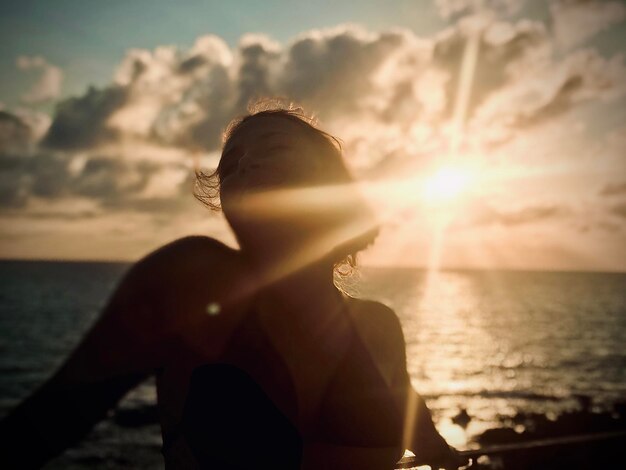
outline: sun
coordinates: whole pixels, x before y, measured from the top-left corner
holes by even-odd
[[[459,199],[468,187],[471,181],[471,175],[468,170],[460,167],[450,166],[446,166],[440,168],[433,174],[424,181],[422,196],[426,203],[442,204],[453,202]]]

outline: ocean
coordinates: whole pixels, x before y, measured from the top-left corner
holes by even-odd
[[[420,269],[366,267],[345,283],[345,288],[354,295],[378,300],[393,308],[401,320],[407,345],[407,364],[414,386],[426,399],[438,427],[449,443],[462,448],[472,444],[472,438],[521,412],[544,413],[549,419],[579,406],[581,396],[591,397],[593,408],[607,409],[626,395],[626,274],[612,273],[519,272],[513,271],[444,271],[431,273]],[[130,265],[121,263],[97,263],[0,261],[0,417],[31,392],[59,366],[93,322],[115,286]],[[133,425],[124,421],[122,411],[146,410],[157,400],[153,384],[150,380],[131,392],[119,405],[120,410],[96,426],[85,441],[48,464],[47,468],[162,468],[159,424]],[[453,422],[462,409],[472,418],[465,428]]]

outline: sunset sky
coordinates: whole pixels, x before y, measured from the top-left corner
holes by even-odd
[[[233,238],[221,217],[202,207],[191,195],[194,163],[210,169],[219,158],[220,134],[231,118],[243,114],[250,99],[276,95],[294,100],[319,117],[320,127],[342,139],[346,160],[382,221],[380,240],[362,257],[365,264],[427,266],[435,257],[442,267],[626,271],[626,1],[534,0],[346,1],[193,1],[178,3],[159,0],[88,2],[78,0],[50,1],[3,2],[0,16],[0,258],[135,260],[162,244],[187,234],[206,234],[233,244]]]

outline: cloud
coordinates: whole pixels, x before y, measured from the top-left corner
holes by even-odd
[[[161,210],[166,211],[180,207],[181,200],[191,201],[190,167],[184,159],[168,157],[154,158],[150,151],[158,152],[158,148],[131,146],[130,152],[141,152],[131,158],[123,153],[110,155],[94,148],[89,150],[71,151],[54,149],[47,146],[37,146],[34,129],[17,115],[0,110],[0,207],[7,209],[25,208],[31,199],[46,200],[59,200],[65,198],[89,199],[98,202],[101,207],[111,209]],[[124,148],[116,148],[122,153]]]
[[[554,204],[542,204],[529,206],[514,210],[506,210],[496,209],[488,205],[481,204],[471,207],[465,217],[456,224],[459,227],[471,227],[493,225],[500,225],[506,227],[511,227],[530,224],[563,218],[571,213],[568,207]]]
[[[33,133],[31,127],[26,124],[23,120],[16,115],[5,111],[0,111],[0,155],[25,153],[33,143]]]
[[[18,69],[26,71],[33,70],[39,70],[41,74],[38,80],[27,93],[23,94],[21,98],[24,103],[31,104],[37,104],[51,101],[60,95],[63,78],[63,73],[60,68],[47,62],[42,56],[19,56],[16,62]]]
[[[233,115],[233,105],[235,101],[236,71],[232,51],[221,38],[211,35],[199,37],[189,50],[181,51],[173,47],[159,47],[153,51],[141,50],[130,50],[116,73],[116,85],[124,91],[126,99],[123,106],[116,110],[109,118],[107,124],[119,133],[170,145],[193,149],[212,150],[219,146],[221,130]]]
[[[402,30],[374,34],[355,26],[345,26],[327,30],[306,32],[286,48],[261,35],[248,35],[232,50],[217,36],[200,37],[188,51],[169,47],[158,47],[154,51],[131,50],[120,64],[114,84],[100,89],[92,88],[83,96],[71,98],[60,103],[44,143],[52,148],[70,150],[107,144],[129,137],[195,150],[214,150],[219,147],[221,132],[229,120],[243,113],[250,99],[266,96],[283,96],[312,106],[326,119],[369,112],[384,112],[390,105],[389,99],[407,87],[427,65],[417,56],[424,55],[425,48],[413,34]],[[408,89],[407,102],[416,101],[412,89]],[[385,82],[375,75],[379,72],[391,79]]]
[[[474,114],[474,110],[495,92],[503,89],[515,82],[521,69],[544,67],[550,52],[550,39],[545,25],[541,22],[525,20],[514,22],[480,20],[487,25],[481,27],[483,33],[479,45],[478,59],[475,68],[472,92],[467,113],[470,117]],[[474,18],[462,21],[442,32],[438,37],[434,46],[434,65],[449,75],[446,92],[448,99],[448,114],[452,112],[452,107],[455,102],[466,44],[476,26],[472,25]]]
[[[14,208],[25,207],[28,201],[32,197],[52,198],[60,196],[66,192],[68,179],[67,166],[63,158],[56,155],[41,153],[27,155],[5,154],[0,155],[0,167],[2,171],[0,182],[0,204],[5,208]]]
[[[372,142],[371,135],[391,135],[397,132],[406,137],[396,143],[398,148],[415,148],[411,153],[444,151],[450,137],[445,130],[455,103],[463,54],[468,37],[470,18],[456,23],[430,38],[420,38],[412,31],[397,29],[376,33],[354,25],[305,32],[286,45],[280,44],[263,35],[246,35],[235,48],[230,48],[221,38],[211,35],[200,37],[189,50],[163,45],[152,50],[130,49],[117,70],[114,83],[102,88],[91,88],[82,96],[70,98],[60,103],[43,143],[54,150],[80,150],[132,140],[186,149],[190,152],[211,152],[219,149],[222,130],[232,118],[245,112],[246,104],[252,99],[265,96],[282,96],[297,101],[314,110],[331,131],[338,129],[350,147],[390,147],[390,142]],[[543,23],[529,20],[501,21],[486,18],[468,113],[469,124],[490,142],[510,139],[516,131],[565,112],[579,103],[598,98],[611,99],[625,91],[626,73],[622,56],[605,58],[593,50],[579,50],[562,57],[554,57],[553,37]],[[393,153],[394,149],[381,149],[384,153]]]
[[[517,75],[491,94],[476,111],[476,120],[472,123],[475,128],[487,129],[495,143],[509,139],[523,130],[564,114],[580,104],[594,100],[616,100],[626,94],[626,68],[623,55],[617,55],[607,59],[591,48],[575,51],[556,61],[546,61],[542,60],[537,63],[527,63],[525,67],[516,68]]]
[[[475,0],[436,0],[436,6],[441,16],[446,19],[454,19],[474,12],[478,10],[484,10],[486,9],[494,11],[502,15],[509,15],[518,12],[525,2],[525,0],[487,0],[479,2]]]
[[[113,113],[124,106],[127,96],[127,90],[119,86],[114,85],[99,89],[91,86],[83,96],[69,98],[57,104],[54,118],[42,142],[44,146],[55,149],[72,150],[91,148],[108,141],[115,140],[119,134],[118,130],[109,125],[108,120]]]
[[[563,49],[569,49],[586,41],[598,33],[624,21],[626,17],[626,5],[618,1],[578,0],[558,0],[550,3],[550,10],[552,18],[552,25],[557,44]]]
[[[604,186],[601,190],[599,194],[603,196],[611,196],[626,195],[626,181],[619,183],[610,183]]]
[[[611,207],[611,213],[616,216],[623,219],[626,219],[626,202],[622,202],[615,205]]]
[[[284,45],[262,35],[247,35],[233,48],[214,35],[201,36],[189,49],[163,45],[152,50],[129,49],[115,73],[113,82],[58,102],[50,123],[22,111],[0,111],[0,209],[41,215],[42,205],[56,203],[57,214],[62,200],[90,202],[88,213],[119,213],[130,211],[166,220],[174,214],[185,214],[193,204],[191,185],[195,161],[214,163],[220,147],[222,130],[232,118],[243,113],[249,100],[266,95],[292,98],[317,113],[325,129],[342,137],[348,162],[358,174],[374,178],[421,175],[447,155],[450,147],[450,123],[469,26],[465,19],[426,39],[401,28],[376,33],[354,25],[305,32]],[[492,18],[484,24],[467,123],[468,141],[486,165],[511,164],[511,159],[523,157],[498,154],[492,144],[514,139],[547,123],[559,123],[560,117],[584,103],[614,100],[623,94],[626,73],[622,56],[605,57],[591,48],[556,55],[552,30],[540,21],[502,21]],[[528,194],[516,189],[524,207],[519,208],[514,196],[498,202],[498,208],[478,207],[467,213],[464,223],[473,226],[513,227],[567,219],[571,205],[568,196],[528,200]]]

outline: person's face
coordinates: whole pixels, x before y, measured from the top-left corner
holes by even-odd
[[[280,188],[284,189],[305,186],[314,179],[321,169],[319,152],[317,155],[315,149],[319,147],[305,131],[301,125],[286,118],[277,116],[262,116],[246,122],[240,127],[224,148],[220,165],[222,201],[232,198],[240,198],[245,195],[261,191]]]
[[[308,134],[301,124],[279,116],[263,116],[246,121],[236,132],[224,148],[220,164],[221,186],[221,200],[224,213],[241,243],[247,245],[258,244],[269,250],[274,245],[292,245],[314,232],[314,227],[324,223],[305,206],[295,203],[292,190],[314,186],[324,172],[321,154],[325,149]]]

